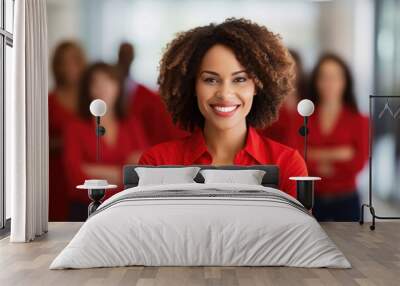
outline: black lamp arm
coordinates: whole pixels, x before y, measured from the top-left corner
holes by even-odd
[[[96,116],[96,159],[98,163],[100,159],[100,137],[104,135],[106,131],[104,127],[100,125],[100,116]]]
[[[105,129],[104,127],[100,125],[100,116],[96,116],[96,136],[101,136],[105,135],[106,130]]]
[[[96,135],[100,137],[105,135],[106,130],[105,129],[103,126],[99,125],[96,127]]]
[[[304,137],[304,159],[306,163],[307,161],[307,137],[309,133],[309,130],[307,126],[308,124],[308,116],[304,116],[304,125],[300,127],[299,132],[300,135]]]

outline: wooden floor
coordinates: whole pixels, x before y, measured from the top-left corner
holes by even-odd
[[[353,268],[348,270],[328,269],[311,269],[280,267],[129,267],[76,270],[48,270],[49,265],[55,257],[66,245],[80,227],[82,223],[50,223],[49,233],[31,243],[9,243],[9,237],[0,241],[0,286],[13,285],[66,285],[70,286],[87,285],[138,285],[142,286],[163,285],[171,286],[188,285],[257,285],[297,285],[380,285],[385,286],[400,285],[400,222],[378,222],[376,231],[370,231],[367,225],[361,226],[357,223],[328,223],[322,224],[325,230],[343,252],[352,264]]]

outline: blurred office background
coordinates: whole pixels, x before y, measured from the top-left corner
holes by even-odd
[[[135,45],[137,56],[132,68],[132,75],[139,81],[151,87],[156,88],[157,67],[163,48],[177,32],[212,22],[220,22],[229,17],[244,17],[265,25],[274,32],[280,34],[287,46],[299,52],[307,70],[311,69],[320,53],[327,51],[335,52],[344,58],[352,67],[355,74],[360,107],[366,112],[368,107],[367,101],[362,99],[374,89],[375,18],[378,10],[375,6],[386,6],[386,1],[358,0],[319,1],[305,0],[268,1],[246,0],[228,0],[224,1],[200,0],[185,1],[181,0],[156,1],[134,0],[71,0],[67,1],[57,0],[48,0],[49,53],[51,53],[59,41],[72,38],[80,41],[87,52],[90,60],[116,61],[119,44],[123,41],[129,41]],[[388,11],[394,15],[394,10],[391,6]]]
[[[244,17],[265,25],[272,31],[281,35],[285,44],[300,53],[307,74],[312,69],[320,54],[324,52],[332,52],[339,55],[350,65],[355,81],[355,87],[358,105],[363,113],[368,114],[369,94],[384,95],[400,95],[400,82],[398,78],[400,74],[400,18],[395,16],[400,13],[400,0],[339,0],[335,1],[291,0],[284,1],[248,0],[222,0],[216,1],[198,0],[186,1],[180,0],[156,1],[134,0],[47,0],[49,48],[49,58],[53,54],[55,47],[64,40],[74,40],[81,44],[90,62],[100,60],[112,63],[117,61],[118,49],[121,42],[131,42],[135,48],[135,59],[130,71],[132,78],[153,90],[157,89],[156,81],[158,72],[158,63],[166,43],[170,41],[177,32],[212,22],[220,22],[229,17]],[[378,213],[382,215],[396,215],[400,213],[399,166],[399,126],[400,115],[396,120],[385,115],[381,120],[374,118],[375,141],[374,154],[378,158],[374,164],[374,191]],[[366,167],[359,177],[359,188],[365,203],[368,189],[368,173]],[[12,34],[12,0],[4,2],[11,4],[3,6],[7,9],[7,36]],[[10,51],[2,64],[6,72],[12,64]],[[389,104],[396,111],[400,106],[400,100],[391,98]],[[11,194],[6,194],[6,217],[10,217],[9,199]],[[49,91],[54,87],[54,76],[49,73]],[[376,110],[384,107],[385,101],[376,103]],[[12,49],[12,42],[4,46],[7,51]],[[7,72],[1,76],[6,79]]]

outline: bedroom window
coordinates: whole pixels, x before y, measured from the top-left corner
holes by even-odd
[[[11,203],[10,199],[10,195],[5,188],[5,152],[4,148],[5,144],[4,139],[5,141],[5,100],[6,94],[11,93],[11,72],[13,63],[12,62],[12,56],[14,20],[14,0],[0,0],[0,230],[0,237],[4,232],[9,231],[11,212],[10,207]]]

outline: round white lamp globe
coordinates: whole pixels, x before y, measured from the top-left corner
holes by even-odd
[[[304,117],[313,115],[314,109],[314,105],[312,101],[307,99],[304,99],[300,101],[297,106],[297,110],[300,115]]]
[[[105,102],[104,101],[100,99],[95,99],[97,100],[93,100],[90,105],[90,111],[92,115],[97,116],[104,116],[107,110],[107,106]]]

